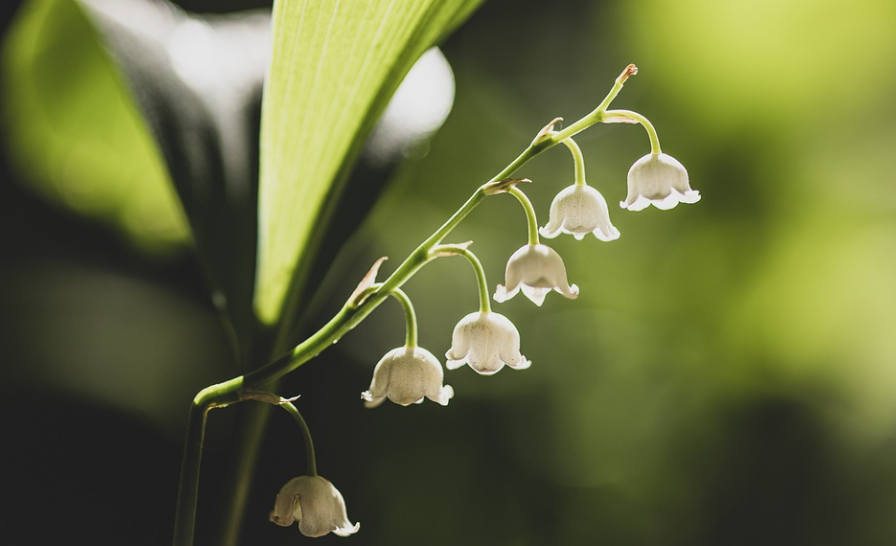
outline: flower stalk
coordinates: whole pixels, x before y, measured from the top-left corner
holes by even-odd
[[[575,168],[575,186],[585,186],[586,184],[584,159],[583,155],[579,147],[572,138],[566,138],[563,142],[569,149],[573,157]]]
[[[409,348],[417,348],[417,324],[415,311],[412,302],[405,292],[398,287],[392,291],[391,295],[401,304],[406,320],[406,339],[405,346]]]
[[[538,245],[540,242],[539,238],[537,221],[533,205],[524,192],[513,186],[508,192],[516,198],[524,208],[527,217],[528,237],[528,245]]]
[[[515,185],[522,180],[510,180],[513,174],[536,156],[562,142],[569,146],[577,162],[577,183],[580,177],[584,185],[584,163],[579,161],[581,152],[569,138],[597,123],[632,119],[642,124],[650,135],[652,151],[659,153],[659,141],[651,123],[637,113],[622,110],[606,111],[629,76],[637,73],[636,65],[628,65],[598,107],[563,130],[553,130],[559,118],[547,125],[518,156],[472,194],[453,215],[406,257],[385,281],[371,286],[360,301],[350,298],[336,314],[320,329],[289,351],[265,365],[246,374],[202,390],[195,398],[190,412],[175,522],[174,546],[191,546],[193,542],[199,474],[206,417],[209,410],[244,400],[245,389],[264,389],[310,360],[342,337],[363,320],[389,296],[393,295],[403,304],[401,286],[434,257],[433,251],[442,240],[488,196],[498,193],[510,193],[520,201],[527,214],[529,245],[539,245],[538,228],[532,203]],[[488,309],[488,296],[481,265],[469,251],[459,253],[466,256],[476,270],[480,289],[480,305],[484,312]],[[408,323],[407,341],[416,345],[416,321],[407,296],[405,310]],[[578,290],[564,290],[566,297],[574,297]],[[299,414],[300,427],[307,433],[307,427]],[[280,336],[275,346],[283,346],[284,337]],[[313,464],[313,451],[309,455],[309,464]],[[306,446],[312,445],[308,434]]]
[[[317,469],[315,453],[313,442],[308,425],[296,407],[288,400],[283,400],[278,405],[290,414],[299,426],[302,434],[306,452],[307,475],[313,477],[317,476]]]
[[[651,147],[651,153],[655,155],[662,153],[661,147],[657,133],[651,122],[644,116],[636,112],[628,110],[611,110],[605,112],[604,119],[607,122],[625,122],[631,120],[640,124],[644,127],[648,134]]]
[[[491,310],[490,303],[489,290],[484,269],[478,257],[464,245],[441,245],[435,249],[434,253],[440,255],[456,255],[463,256],[470,263],[474,270],[477,279],[477,283],[481,313],[489,313]]]

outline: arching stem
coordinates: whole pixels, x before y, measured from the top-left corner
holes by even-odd
[[[392,289],[391,295],[402,305],[406,320],[406,347],[413,348],[417,348],[417,324],[415,311],[411,301],[404,291],[399,288]]]
[[[522,190],[514,186],[508,192],[516,198],[524,208],[526,214],[528,227],[528,243],[531,245],[535,245],[540,244],[537,221],[534,209],[531,202]]]

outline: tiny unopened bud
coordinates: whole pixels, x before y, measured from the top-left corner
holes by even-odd
[[[633,64],[628,64],[617,79],[617,83],[622,84],[631,76],[637,75],[638,71],[637,66]]]

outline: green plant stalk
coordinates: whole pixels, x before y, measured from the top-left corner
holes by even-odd
[[[438,245],[431,253],[433,257],[454,256],[462,256],[470,263],[474,270],[476,276],[480,305],[480,313],[491,313],[488,287],[484,269],[478,257],[471,251],[467,248],[471,242],[457,245],[450,244],[446,245]]]
[[[582,186],[586,185],[585,171],[584,158],[580,148],[579,147],[572,138],[567,138],[562,142],[568,147],[572,154],[575,166],[575,186]]]
[[[279,405],[292,416],[299,426],[302,433],[306,452],[307,470],[307,475],[312,477],[317,476],[317,469],[315,453],[312,439],[308,425],[296,407],[290,401],[282,401]]]
[[[406,319],[406,339],[405,346],[414,349],[417,347],[417,322],[414,308],[410,299],[404,291],[399,288],[395,288],[391,294],[401,305]]]
[[[552,145],[561,142],[566,139],[597,123],[604,121],[603,116],[609,106],[621,90],[626,80],[631,76],[637,74],[638,69],[635,65],[629,64],[617,78],[613,86],[610,91],[598,106],[590,113],[580,119],[561,131],[554,133],[551,137]]]
[[[460,248],[458,253],[466,258],[473,268],[476,274],[479,296],[481,313],[488,313],[491,311],[490,306],[490,296],[484,269],[480,261],[473,252],[465,248]]]
[[[210,409],[224,406],[240,401],[243,378],[238,377],[225,382],[205,388],[196,395],[190,408],[184,452],[179,482],[174,529],[173,545],[192,544],[194,532],[202,449],[203,445],[207,415]]]
[[[268,418],[273,408],[269,405],[250,405],[241,417],[238,430],[239,438],[239,450],[236,459],[233,482],[220,535],[219,543],[223,546],[236,546],[242,525],[242,517],[248,497],[251,484],[251,479],[267,428]]]
[[[477,189],[457,211],[437,230],[411,253],[388,278],[360,302],[348,301],[330,321],[292,350],[262,367],[240,376],[202,390],[195,398],[190,413],[176,509],[173,546],[192,546],[195,524],[196,505],[198,498],[199,473],[206,415],[209,410],[240,401],[243,388],[263,389],[313,358],[342,337],[362,321],[393,292],[398,289],[432,258],[431,251],[468,215],[487,197],[498,193],[513,192],[515,181],[509,180],[510,176],[536,156],[589,127],[604,120],[604,113],[621,88],[629,68],[627,68],[606,97],[597,108],[562,131],[552,131],[553,121],[512,161],[491,179]],[[537,225],[534,238],[537,242]]]
[[[528,234],[528,245],[536,245],[540,244],[537,221],[533,205],[524,192],[515,187],[514,187],[508,192],[518,200],[525,210],[527,220]]]
[[[635,121],[643,126],[647,132],[650,141],[651,149],[651,153],[655,155],[662,153],[660,144],[656,130],[650,121],[642,115],[636,112],[628,110],[612,110],[604,112],[604,120],[609,122],[620,119],[631,120]]]

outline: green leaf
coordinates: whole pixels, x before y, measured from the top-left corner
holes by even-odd
[[[296,304],[295,295],[309,266],[309,257],[324,231],[317,229],[339,192],[341,183],[364,141],[391,96],[416,59],[468,16],[481,0],[371,0],[361,3],[336,0],[276,1],[274,8],[274,48],[262,109],[259,208],[259,241],[254,310],[265,324],[276,324]]]
[[[195,247],[215,304],[227,316],[246,358],[256,329],[252,303],[257,236],[258,143],[261,89],[270,50],[270,13],[264,10],[222,15],[198,15],[184,12],[163,0],[79,0],[116,64],[156,140],[186,214]]]
[[[95,31],[76,4],[69,0],[35,0],[24,4],[3,43],[2,56],[3,89],[0,97],[9,156],[27,181],[46,198],[120,229],[141,246],[162,250],[186,241],[188,234],[182,211],[160,154],[144,121],[115,69],[99,43]]]
[[[164,0],[31,0],[26,2],[3,47],[4,92],[2,98],[11,157],[40,192],[80,213],[97,217],[130,234],[139,244],[158,247],[192,240],[215,303],[225,313],[242,344],[257,330],[252,305],[256,248],[258,159],[261,88],[270,50],[270,13],[265,10],[226,15],[200,16],[184,12]]]

